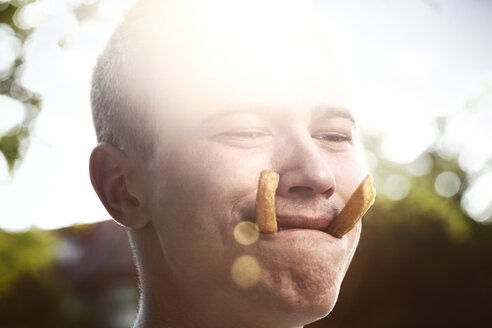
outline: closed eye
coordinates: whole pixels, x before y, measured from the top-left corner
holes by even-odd
[[[213,138],[218,141],[233,147],[242,148],[254,148],[259,147],[266,143],[270,140],[271,134],[267,131],[259,129],[240,129],[223,132]]]
[[[317,134],[312,136],[313,138],[318,139],[323,141],[339,143],[340,142],[351,142],[351,137],[342,134],[336,133],[326,133],[322,134]]]
[[[352,139],[351,135],[347,135],[339,133],[333,132],[328,133],[319,133],[312,136],[313,139],[317,140],[321,148],[331,152],[343,152],[349,149],[349,147],[352,143]]]
[[[231,131],[223,133],[222,136],[227,137],[241,139],[252,139],[269,136],[267,135],[269,134],[265,132],[260,130],[240,130],[236,131]]]

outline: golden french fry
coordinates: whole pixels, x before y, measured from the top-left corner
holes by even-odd
[[[256,202],[256,223],[258,226],[261,233],[274,233],[278,231],[277,225],[275,203],[275,195],[279,180],[279,174],[275,172],[267,170],[263,170],[260,175],[258,186]]]
[[[326,232],[338,238],[340,238],[352,229],[372,205],[375,202],[376,192],[372,176],[368,174],[353,193],[345,206],[339,214],[327,228]]]

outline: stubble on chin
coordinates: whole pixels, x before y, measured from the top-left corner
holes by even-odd
[[[276,311],[284,313],[288,316],[290,314],[304,315],[307,317],[320,318],[328,314],[334,306],[337,299],[341,283],[345,270],[346,258],[335,259],[329,256],[308,256],[301,254],[290,258],[276,259],[274,263],[263,264],[262,276],[258,286],[269,300],[268,304]]]

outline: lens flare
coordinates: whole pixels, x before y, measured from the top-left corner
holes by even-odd
[[[249,221],[243,221],[236,225],[233,234],[235,239],[239,244],[246,245],[250,245],[254,243],[258,239],[259,235],[259,229],[256,223]]]
[[[254,257],[247,255],[242,255],[235,260],[232,266],[231,272],[231,276],[234,283],[240,287],[245,288],[249,288],[257,284],[259,280],[260,276],[261,270],[260,266],[258,262]]]

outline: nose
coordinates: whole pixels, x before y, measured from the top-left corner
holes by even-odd
[[[275,155],[275,167],[280,176],[277,194],[284,197],[288,198],[303,197],[301,198],[311,197],[318,194],[328,198],[334,193],[336,185],[335,177],[327,161],[327,155],[323,155],[313,139],[307,131],[298,131],[291,136],[284,139],[284,142],[276,147]]]

